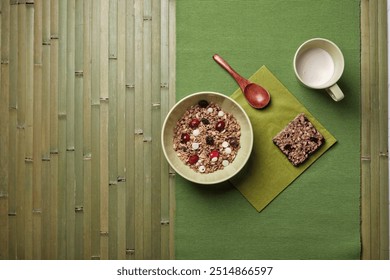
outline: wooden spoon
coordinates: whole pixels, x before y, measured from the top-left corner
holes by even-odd
[[[243,93],[245,97],[248,102],[252,107],[257,109],[261,109],[265,107],[269,104],[270,100],[270,95],[268,91],[261,86],[257,84],[253,83],[239,75],[224,59],[217,54],[213,55],[213,59],[231,75],[236,81]]]

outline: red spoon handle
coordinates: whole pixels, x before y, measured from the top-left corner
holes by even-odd
[[[216,53],[213,57],[214,60],[231,75],[236,81],[240,87],[243,92],[244,92],[245,88],[250,82],[238,74],[224,59],[217,54]]]

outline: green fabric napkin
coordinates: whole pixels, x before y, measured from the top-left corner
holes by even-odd
[[[265,109],[259,110],[252,108],[245,99],[240,89],[236,90],[231,97],[237,101],[244,109],[247,113],[252,123],[254,135],[254,142],[252,154],[244,169],[236,176],[230,180],[235,186],[258,211],[262,210],[280,193],[309,167],[314,162],[332,146],[336,143],[336,139],[321,124],[288,90],[264,65],[250,78],[250,80],[263,86],[270,92],[271,98],[271,102]],[[279,132],[292,120],[300,113],[304,113],[325,139],[325,144],[305,161],[302,165],[296,167],[291,164],[286,157],[272,142],[272,138]]]

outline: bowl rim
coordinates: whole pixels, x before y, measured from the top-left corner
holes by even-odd
[[[253,149],[254,136],[253,129],[251,122],[247,114],[241,105],[231,97],[221,93],[213,91],[200,91],[198,92],[192,93],[184,97],[175,103],[169,111],[165,117],[164,121],[161,128],[161,139],[162,149],[166,160],[171,168],[173,168],[176,173],[187,180],[197,184],[206,185],[212,185],[227,181],[233,177],[242,170],[248,161]],[[170,117],[172,112],[184,102],[188,99],[192,98],[198,95],[202,95],[207,94],[216,95],[227,99],[233,103],[242,113],[249,127],[249,137],[250,135],[249,144],[249,148],[248,152],[242,160],[241,165],[233,172],[229,173],[229,175],[223,178],[213,180],[206,182],[200,182],[196,180],[196,176],[192,176],[190,177],[182,173],[178,168],[174,166],[169,157],[164,144],[164,132],[166,129],[166,125]]]

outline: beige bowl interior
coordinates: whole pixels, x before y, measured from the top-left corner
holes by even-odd
[[[246,113],[238,103],[229,97],[219,93],[213,92],[200,92],[189,95],[178,102],[169,112],[162,126],[162,146],[165,157],[173,169],[180,175],[190,181],[201,184],[216,184],[227,180],[240,171],[247,161],[251,153],[253,144],[253,135],[252,126]],[[202,99],[218,104],[226,112],[232,113],[241,126],[241,136],[240,141],[241,147],[232,163],[223,169],[209,174],[203,174],[196,172],[182,162],[176,154],[173,148],[173,132],[177,122],[184,114],[187,109]]]

